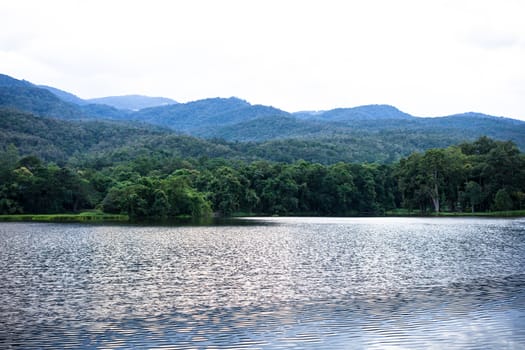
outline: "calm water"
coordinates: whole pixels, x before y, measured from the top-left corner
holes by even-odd
[[[0,224],[0,348],[253,348],[484,348],[525,349],[525,220],[364,218],[354,219],[268,218],[247,221],[250,225],[159,227],[7,223]]]

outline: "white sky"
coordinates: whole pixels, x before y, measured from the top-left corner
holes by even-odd
[[[140,94],[169,97],[184,102],[210,97],[240,97],[252,103],[271,105],[288,111],[317,110],[381,103],[391,104],[413,115],[434,116],[473,111],[525,120],[525,1],[521,0],[345,0],[247,0],[53,1],[0,0],[0,73],[69,91],[83,98],[128,94]]]

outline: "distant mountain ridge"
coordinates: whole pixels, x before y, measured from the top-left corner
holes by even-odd
[[[294,158],[284,153],[278,156],[269,152],[296,152],[302,147],[309,147],[310,151],[304,154],[314,157],[314,150],[333,159],[344,159],[359,154],[359,159],[369,161],[388,161],[397,159],[412,151],[445,146],[486,136],[500,140],[512,140],[525,151],[525,121],[470,112],[443,117],[423,118],[410,115],[390,105],[371,105],[348,108],[340,108],[324,111],[290,113],[271,106],[255,105],[236,97],[224,98],[209,98],[180,104],[170,99],[159,99],[158,103],[175,102],[170,104],[145,108],[135,111],[130,108],[123,109],[104,103],[95,103],[91,100],[84,100],[65,91],[51,87],[37,86],[25,80],[18,80],[0,73],[0,107],[31,113],[38,116],[70,120],[107,120],[133,124],[142,123],[144,127],[163,128],[168,132],[175,132],[208,139],[221,139],[231,142],[268,143],[264,148],[257,148],[257,157],[285,160]],[[104,102],[127,99],[120,97],[107,97],[96,101]],[[368,156],[361,149],[365,146],[374,153]],[[139,95],[130,95],[132,100]]]
[[[16,79],[4,74],[0,74],[0,87],[22,87],[32,86],[34,85],[29,82],[24,80],[20,80]]]
[[[63,101],[79,105],[84,105],[89,104],[89,102],[73,94],[59,89],[54,87],[43,85],[38,85],[37,87],[45,89],[49,91]]]
[[[381,120],[384,119],[410,119],[415,117],[401,111],[395,107],[388,105],[368,105],[364,106],[360,106],[351,108],[338,108],[326,111],[310,112],[299,112],[292,114],[300,119],[309,120],[341,121]]]
[[[78,119],[89,118],[82,111],[79,106],[63,101],[51,92],[46,89],[34,87],[30,85],[17,84],[9,86],[0,85],[0,106],[10,108],[16,109],[21,111],[28,112],[41,116],[54,117],[62,119]]]
[[[112,96],[97,98],[88,99],[89,103],[109,105],[118,109],[124,109],[128,110],[137,111],[142,109],[147,108],[177,104],[175,100],[163,97],[152,97],[141,95],[125,95],[121,96]]]
[[[83,99],[69,92],[51,86],[43,85],[36,85],[24,80],[19,80],[4,74],[0,74],[0,87],[11,87],[34,88],[38,88],[47,90],[64,102],[70,103],[81,106],[92,104],[103,104],[117,109],[137,111],[141,109],[159,106],[164,106],[178,103],[177,101],[163,97],[153,97],[141,95],[134,95],[112,96],[88,99]]]
[[[212,98],[174,105],[162,107],[155,107],[139,111],[131,118],[150,123],[155,125],[159,125],[192,134],[194,133],[198,134],[203,129],[207,129],[211,127],[215,129],[246,121],[255,119],[260,117],[279,116],[290,116],[290,114],[281,110],[272,107],[259,105],[252,105],[245,101],[234,97],[228,98]]]

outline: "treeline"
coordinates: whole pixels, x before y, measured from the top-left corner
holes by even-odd
[[[502,142],[483,137],[477,141],[443,149],[433,149],[423,153],[416,153],[391,165],[340,163],[328,165],[303,161],[280,163],[265,161],[252,162],[214,158],[176,158],[172,156],[139,157],[111,164],[85,162],[74,166],[58,166],[53,163],[45,163],[35,156],[20,156],[14,146],[5,147],[0,153],[0,214],[77,212],[81,210],[97,208],[105,212],[127,214],[134,219],[152,218],[157,219],[181,216],[206,216],[215,213],[226,216],[236,213],[253,213],[271,215],[307,214],[312,215],[381,215],[393,209],[405,209],[425,213],[440,211],[481,211],[522,209],[525,199],[525,158],[513,142]]]
[[[423,153],[415,153],[395,165],[395,176],[398,181],[398,189],[402,195],[402,207],[410,209],[415,208],[425,212],[430,210],[437,211],[464,211],[469,209],[473,212],[478,211],[522,209],[525,198],[525,156],[519,150],[513,142],[505,142],[495,141],[487,137],[483,137],[474,142],[444,149],[433,149]]]

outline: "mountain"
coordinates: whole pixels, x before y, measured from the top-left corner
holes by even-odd
[[[207,154],[211,157],[222,157],[233,158],[241,154],[227,146],[188,136],[177,134],[173,131],[151,126],[126,122],[94,120],[61,120],[53,118],[41,117],[11,109],[0,108],[0,150],[6,148],[10,144],[14,144],[22,155],[32,154],[48,161],[63,163],[77,159],[93,159],[98,163],[114,163],[132,158],[154,154],[173,157],[197,157]]]
[[[310,136],[302,136],[274,138],[263,141],[240,142],[212,139],[207,140],[179,134],[171,129],[166,129],[143,123],[138,124],[130,121],[86,120],[62,120],[37,116],[15,110],[0,108],[0,149],[4,149],[10,144],[14,144],[23,155],[34,154],[48,161],[81,163],[87,161],[94,167],[104,164],[106,166],[139,157],[163,159],[167,157],[186,158],[216,157],[247,160],[266,160],[284,162],[291,162],[302,159],[323,164],[331,164],[339,162],[368,162],[391,163],[416,151],[420,152],[431,148],[446,147],[470,138],[459,132],[444,132],[438,129],[432,130],[407,132],[401,129],[375,132],[342,132],[336,134],[326,126],[328,131],[315,135],[315,124],[308,124]],[[291,118],[273,117],[262,117],[249,122],[259,126],[262,133],[273,125],[275,130],[289,129],[298,134],[305,122]],[[258,138],[258,128],[244,129],[251,140]],[[523,136],[523,130],[515,134]],[[239,128],[241,136],[243,129]]]
[[[3,74],[0,74],[0,87],[26,87],[34,85],[24,80],[19,80]]]
[[[106,104],[94,104],[89,100],[81,100],[87,103],[74,103],[76,96],[51,87],[42,88],[23,80],[19,80],[0,74],[0,108],[26,119],[23,115],[31,115],[31,123],[24,122],[26,126],[48,124],[58,131],[61,122],[72,130],[70,138],[66,129],[60,134],[46,128],[48,136],[42,134],[35,128],[14,131],[10,123],[17,123],[16,117],[10,117],[3,121],[1,132],[8,130],[9,138],[0,139],[0,146],[8,144],[8,140],[13,140],[26,152],[41,152],[54,147],[62,153],[61,159],[72,156],[76,152],[98,157],[110,154],[115,151],[112,147],[124,148],[127,155],[148,152],[170,154],[183,143],[202,146],[185,148],[188,154],[208,156],[217,154],[227,157],[284,161],[303,159],[323,163],[342,161],[392,162],[413,152],[452,145],[486,136],[499,140],[512,140],[525,151],[525,122],[508,118],[496,117],[478,113],[468,113],[432,118],[423,118],[409,115],[390,105],[372,105],[315,112],[290,113],[270,106],[254,105],[236,97],[224,98],[210,98],[191,102],[144,108],[138,111],[119,109]],[[97,128],[119,129],[113,134],[100,134],[112,138],[96,146],[68,147],[83,139],[83,134],[92,135]],[[187,141],[181,142],[182,133],[186,134]],[[45,145],[40,148],[30,145]],[[198,141],[195,137],[206,138]],[[74,127],[69,124],[74,121]]]
[[[73,94],[59,89],[54,87],[43,85],[38,85],[37,87],[45,89],[49,91],[63,101],[79,105],[84,105],[89,103],[88,101],[84,100]]]
[[[398,109],[389,105],[367,105],[365,106],[361,106],[350,108],[338,108],[327,111],[309,112],[298,112],[293,115],[300,119],[344,122],[374,120],[409,120],[415,117],[403,112]]]
[[[181,104],[144,109],[133,114],[133,119],[153,124],[167,127],[192,134],[198,134],[207,129],[230,125],[248,120],[255,119],[262,116],[290,116],[290,114],[272,107],[257,105],[252,105],[245,101],[234,97],[229,98],[212,98]]]
[[[78,107],[81,113],[95,119],[116,120],[131,120],[132,118],[133,111],[127,110],[122,110],[108,105],[102,104],[85,104]]]
[[[296,139],[336,144],[344,144],[349,140],[366,144],[368,149],[375,149],[383,153],[382,160],[391,158],[389,154],[395,154],[399,152],[397,145],[402,145],[401,149],[414,151],[437,147],[446,147],[453,144],[474,140],[482,136],[486,136],[500,140],[512,140],[523,150],[525,150],[525,122],[508,118],[496,117],[475,113],[467,113],[444,117],[430,118],[413,117],[402,112],[397,112],[389,114],[383,113],[385,109],[374,106],[363,106],[358,108],[360,115],[356,116],[351,120],[348,113],[343,117],[340,110],[323,112],[330,116],[340,116],[330,120],[319,118],[294,118],[295,114],[291,115],[268,115],[229,124],[218,125],[208,128],[203,127],[189,131],[192,135],[209,138],[219,137],[229,141],[241,141],[264,142],[274,140]],[[368,139],[387,148],[383,150],[372,146]],[[398,154],[405,154],[405,150]],[[372,112],[381,112],[376,115]]]
[[[220,125],[216,125],[212,127],[202,127],[192,132],[196,136],[208,138],[218,138],[226,140],[246,142],[247,141],[266,141],[274,139],[297,138],[315,138],[315,135],[340,132],[345,128],[342,126],[336,126],[318,121],[300,120],[290,115],[276,114],[278,113],[251,118],[247,118],[239,122]]]
[[[96,104],[102,104],[111,106],[118,109],[137,111],[142,109],[147,108],[170,105],[179,103],[169,98],[161,97],[152,97],[140,95],[125,95],[123,96],[111,96],[91,99],[87,100],[89,103]]]
[[[62,119],[80,119],[88,117],[77,107],[79,106],[64,101],[60,99],[52,93],[46,89],[36,87],[31,85],[0,86],[0,107],[12,108],[18,110],[32,113],[41,116],[55,117]]]
[[[130,122],[99,120],[61,120],[53,118],[41,117],[15,110],[0,108],[0,150],[11,144],[15,145],[22,155],[33,154],[47,161],[52,161],[62,164],[67,162],[80,163],[89,162],[92,167],[107,166],[139,157],[156,158],[163,159],[167,157],[186,158],[216,157],[232,159],[290,162],[302,159],[323,164],[332,164],[340,161],[353,162],[389,162],[397,159],[401,156],[423,148],[412,144],[403,136],[391,140],[366,136],[356,137],[316,139],[284,139],[261,142],[232,142],[217,140],[207,140],[179,134],[169,129],[165,129],[145,124],[134,124]],[[451,140],[446,140],[445,144],[450,144]]]
[[[15,109],[41,116],[70,120],[75,119],[112,119],[121,120],[130,119],[130,115],[131,111],[118,109],[108,105],[98,104],[93,104],[74,95],[62,90],[47,86],[38,86],[25,81],[18,80],[4,75],[0,75],[0,107]]]
[[[9,88],[17,88],[38,89],[42,89],[46,90],[50,92],[54,95],[60,100],[64,102],[80,105],[87,104],[88,102],[71,93],[64,91],[54,87],[43,85],[36,85],[24,80],[19,80],[4,74],[0,74],[0,87]]]
[[[41,85],[36,86],[30,83],[27,84],[48,90],[63,101],[81,106],[90,104],[97,105],[106,105],[116,109],[131,111],[135,111],[146,108],[176,104],[178,103],[171,99],[163,97],[152,97],[140,95],[111,96],[89,99],[83,99],[73,94],[51,86]],[[2,84],[2,77],[0,74],[0,87]],[[13,80],[17,80],[10,77]]]

